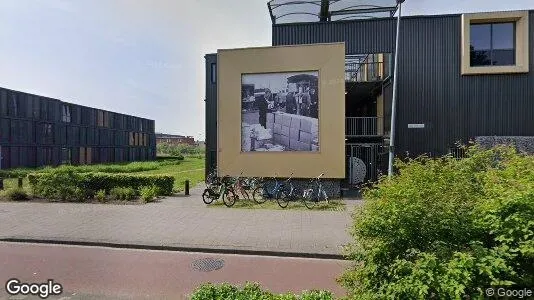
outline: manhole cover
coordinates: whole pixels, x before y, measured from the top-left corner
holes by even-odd
[[[198,271],[208,272],[220,269],[224,266],[224,260],[220,259],[207,258],[204,258],[193,261],[192,266],[192,268]]]

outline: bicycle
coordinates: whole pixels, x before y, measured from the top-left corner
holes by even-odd
[[[303,199],[305,206],[309,209],[313,209],[314,206],[323,198],[328,205],[328,197],[325,189],[324,189],[320,180],[321,177],[324,176],[324,172],[317,177],[311,180],[308,186],[303,192]]]
[[[205,182],[207,186],[214,185],[218,185],[220,184],[219,179],[217,176],[217,169],[215,168],[214,170],[209,173],[208,174],[205,180]]]
[[[280,207],[285,209],[288,205],[290,201],[292,201],[296,200],[294,197],[294,192],[295,190],[293,185],[291,181],[292,180],[293,172],[290,177],[284,181],[284,182],[282,186],[282,193],[281,197],[277,198],[277,202]]]
[[[214,200],[218,200],[222,198],[223,202],[227,207],[232,207],[238,197],[232,187],[233,183],[231,181],[231,177],[225,176],[220,180],[220,184],[216,185],[211,185],[207,187],[204,191],[202,195],[203,202],[206,204],[211,204]]]
[[[244,187],[249,191],[254,191],[254,189],[255,189],[263,183],[264,179],[263,177],[252,177],[250,178],[245,178],[244,181]]]
[[[250,200],[250,198],[247,191],[246,186],[244,183],[244,179],[241,177],[243,173],[242,171],[241,173],[237,178],[233,179],[233,182],[231,186],[231,190],[237,195],[237,193],[240,193],[242,197],[248,199],[246,200]],[[239,197],[233,197],[229,198],[225,198],[228,200],[225,203],[226,206],[230,207],[234,205],[235,201],[239,199]]]
[[[275,182],[273,187],[270,189],[266,187],[266,182],[264,182],[255,188],[253,192],[253,198],[256,203],[261,204],[265,202],[269,199],[278,199],[286,188],[286,184],[284,183],[280,183],[278,179],[279,178],[274,177]],[[292,173],[291,176],[293,175]]]

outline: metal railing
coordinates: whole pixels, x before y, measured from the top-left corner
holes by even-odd
[[[345,63],[345,80],[349,82],[367,82],[380,81],[385,79],[388,75],[388,71],[384,62],[364,62],[360,63]]]
[[[353,136],[351,137],[360,136],[376,136],[383,135],[383,118],[375,117],[345,117],[345,128],[346,136]]]
[[[371,181],[372,182],[376,181],[387,169],[387,149],[382,144],[374,143],[353,143],[349,144],[346,144],[346,180],[350,187]]]

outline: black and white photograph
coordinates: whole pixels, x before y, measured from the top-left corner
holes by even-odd
[[[267,73],[257,74],[243,74],[241,82],[242,96],[242,119],[241,146],[242,152],[267,151],[279,152],[285,151],[319,152],[319,108],[318,71],[313,71],[303,72]]]

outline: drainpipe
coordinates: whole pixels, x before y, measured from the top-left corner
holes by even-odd
[[[390,179],[393,175],[394,146],[395,136],[396,108],[398,89],[398,67],[399,47],[400,25],[402,8],[402,4],[405,0],[397,0],[398,6],[399,7],[397,19],[396,39],[395,54],[394,61],[393,90],[392,103],[390,135],[389,157],[388,166],[388,176]]]

